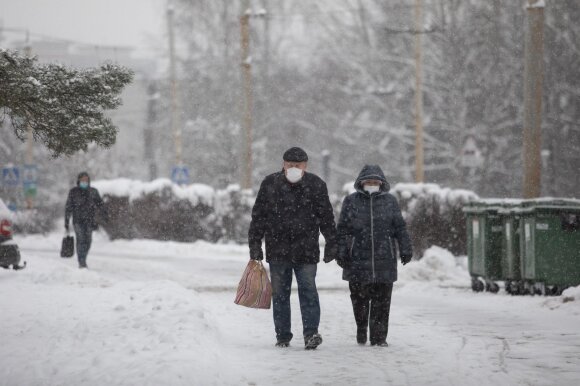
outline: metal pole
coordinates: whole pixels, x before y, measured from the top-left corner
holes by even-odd
[[[148,107],[147,122],[144,129],[144,160],[149,166],[149,180],[153,180],[157,178],[157,167],[154,154],[154,128],[157,122],[157,107],[159,96],[155,82],[151,81],[148,87]]]
[[[424,171],[423,167],[424,163],[423,126],[423,103],[422,80],[422,43],[421,32],[423,28],[422,0],[415,0],[414,15],[415,13],[415,65],[416,69],[415,84],[415,123],[416,129],[415,152],[415,182],[424,182]]]
[[[270,73],[270,22],[269,7],[268,0],[262,0],[262,5],[265,12],[263,16],[264,20],[264,52],[263,56],[264,66],[264,74],[268,82],[270,81],[269,77]]]
[[[543,73],[543,59],[544,0],[528,0],[527,9],[527,24],[525,42],[524,94],[523,154],[524,173],[523,186],[523,198],[534,198],[540,196],[541,192],[541,143],[542,103]]]
[[[252,107],[253,109],[252,90],[251,60],[250,53],[250,36],[249,21],[250,15],[249,4],[249,0],[244,0],[243,5],[241,19],[241,53],[242,67],[243,99],[242,118],[243,134],[242,163],[243,167],[242,188],[247,189],[252,189]]]
[[[176,166],[182,164],[182,131],[180,119],[180,110],[176,74],[175,45],[174,40],[173,22],[174,10],[171,4],[167,9],[167,21],[168,25],[169,47],[170,73],[171,115],[170,113],[171,128],[174,136],[175,148],[175,158]]]

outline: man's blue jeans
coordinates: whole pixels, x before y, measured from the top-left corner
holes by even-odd
[[[304,337],[310,336],[317,333],[320,320],[320,305],[315,280],[317,269],[317,264],[270,263],[270,267],[273,301],[273,315],[277,340],[288,342],[292,339],[293,335],[291,331],[291,314],[290,297],[292,284],[293,272],[295,273],[298,286],[298,291],[303,327],[303,333]]]
[[[89,250],[91,246],[92,240],[92,226],[89,224],[74,224],[74,228],[76,237],[76,244],[79,266],[86,266],[86,261]]]

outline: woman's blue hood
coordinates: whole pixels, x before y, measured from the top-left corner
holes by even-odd
[[[363,180],[374,179],[382,181],[380,188],[380,192],[387,193],[390,189],[390,185],[387,181],[382,170],[379,165],[365,165],[362,169],[354,184],[356,190],[361,193],[368,194],[363,188],[362,183]]]

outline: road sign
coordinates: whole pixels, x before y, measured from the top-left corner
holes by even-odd
[[[188,167],[184,166],[175,166],[172,170],[172,174],[171,178],[174,183],[181,185],[189,184],[189,171]]]
[[[20,183],[20,176],[19,169],[16,167],[4,167],[2,170],[2,185],[6,187],[17,187]]]
[[[474,137],[469,135],[465,140],[464,145],[461,151],[461,155],[460,160],[461,166],[474,169],[481,167],[483,164],[483,158],[481,150],[480,150]]]
[[[37,165],[29,164],[24,166],[22,169],[21,178],[23,184],[24,190],[24,194],[26,198],[32,198],[36,197],[37,193],[38,170]]]
[[[37,184],[35,183],[25,183],[24,186],[24,194],[26,198],[32,198],[36,197],[37,193]]]
[[[31,164],[27,164],[29,165],[24,165],[21,178],[24,185],[31,184],[37,185],[38,175],[38,170],[37,165]]]

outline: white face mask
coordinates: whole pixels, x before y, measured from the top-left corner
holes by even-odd
[[[303,173],[302,169],[294,167],[286,169],[286,177],[289,182],[294,183],[298,182],[302,177]]]
[[[380,186],[372,185],[364,185],[364,190],[368,192],[370,194],[378,192],[380,190]]]

